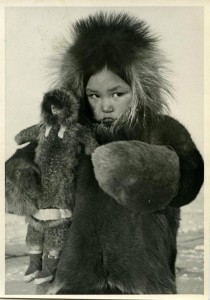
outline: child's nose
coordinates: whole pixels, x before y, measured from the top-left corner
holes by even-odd
[[[107,98],[104,98],[102,101],[101,107],[103,112],[107,112],[105,113],[112,112],[114,109],[114,107],[112,102],[111,99]]]

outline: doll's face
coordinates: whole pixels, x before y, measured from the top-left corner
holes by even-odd
[[[53,115],[59,115],[62,111],[62,109],[54,105],[51,105],[51,110]]]
[[[131,105],[133,100],[133,96],[131,88],[124,80],[114,73],[104,68],[103,70],[95,74],[90,77],[86,87],[86,94],[91,108],[93,112],[94,118],[96,121],[101,122],[105,124],[111,124]]]

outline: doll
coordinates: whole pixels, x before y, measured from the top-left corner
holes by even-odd
[[[92,136],[90,130],[78,123],[79,103],[72,93],[61,90],[54,90],[45,94],[42,104],[42,119],[40,123],[23,130],[15,136],[15,140],[19,145],[28,142],[37,142],[35,161],[40,171],[40,190],[37,194],[36,203],[32,202],[37,208],[34,214],[28,214],[26,218],[28,223],[26,242],[29,248],[30,262],[24,278],[25,282],[29,282],[35,279],[34,283],[39,284],[52,280],[54,276],[59,258],[65,239],[66,234],[72,220],[72,213],[74,206],[75,176],[80,154],[83,145],[88,156],[96,148],[97,144]],[[32,198],[36,198],[34,194]]]

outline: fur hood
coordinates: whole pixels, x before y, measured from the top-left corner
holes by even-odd
[[[44,98],[41,104],[41,114],[42,122],[45,124],[50,126],[56,124],[58,121],[58,117],[53,115],[51,109],[51,105],[55,105],[57,108],[62,109],[62,113],[59,116],[59,124],[62,125],[60,124],[67,126],[71,124],[73,122],[77,122],[78,120],[79,106],[79,102],[76,97],[75,97],[71,91],[57,90],[52,90],[44,95]]]
[[[68,90],[73,90],[77,96],[81,99],[81,105],[87,115],[88,113],[88,107],[85,92],[85,87],[90,76],[96,73],[106,67],[111,71],[115,73],[131,86],[134,98],[133,105],[121,116],[117,122],[125,125],[134,124],[139,120],[144,126],[157,119],[157,115],[161,115],[168,111],[167,99],[171,96],[170,85],[165,77],[166,65],[166,60],[157,47],[158,41],[157,37],[153,35],[145,22],[125,13],[104,13],[100,12],[78,21],[73,25],[70,41],[66,41],[66,47],[57,62],[58,70],[58,78],[55,82],[59,88],[65,88]]]

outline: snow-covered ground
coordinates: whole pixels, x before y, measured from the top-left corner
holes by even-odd
[[[204,225],[203,214],[204,210],[203,201],[203,191],[202,191],[194,202],[182,208],[181,219],[181,224],[178,237],[178,243],[177,272],[177,286],[179,294],[203,294],[204,262],[203,264],[204,252],[204,237],[203,232]],[[35,295],[35,288],[33,283],[25,284],[23,280],[24,273],[28,263],[27,249],[25,245],[26,227],[24,218],[12,215],[6,215],[6,235],[5,239],[6,249],[5,294],[10,295]]]

